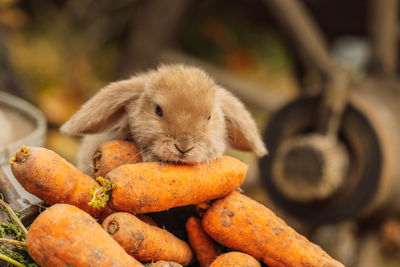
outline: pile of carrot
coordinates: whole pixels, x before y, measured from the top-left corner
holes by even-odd
[[[265,206],[236,191],[243,182],[247,171],[247,166],[238,160],[228,156],[224,156],[214,162],[191,165],[142,162],[134,145],[126,141],[114,140],[101,145],[92,158],[92,177],[82,173],[54,152],[41,147],[23,147],[10,162],[15,177],[27,191],[37,196],[52,206],[38,216],[28,231],[27,248],[33,259],[43,266],[143,266],[142,262],[149,266],[186,266],[197,263],[200,267],[217,266],[260,266],[260,260],[270,266],[344,266],[324,252],[320,247],[310,242],[290,227]],[[154,213],[189,205],[198,205],[206,209],[205,213],[185,218],[186,228],[184,237],[179,238],[162,227],[163,223],[153,219]]]

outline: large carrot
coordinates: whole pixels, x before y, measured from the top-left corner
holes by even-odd
[[[219,255],[211,264],[210,267],[261,267],[261,264],[253,257],[247,254],[240,252],[230,252]]]
[[[214,202],[203,217],[202,224],[205,231],[214,239],[225,246],[245,252],[253,256],[258,259],[262,259],[265,263],[272,267],[295,266],[333,267],[344,266],[332,258],[318,246],[309,241],[290,227],[270,210],[263,205],[237,192],[233,192],[227,196]]]
[[[137,259],[145,262],[163,260],[176,262],[185,266],[189,264],[192,261],[193,255],[189,246],[187,243],[177,238],[173,235],[165,230],[155,226],[152,226],[142,221],[131,214],[122,212],[112,214],[104,220],[102,226],[128,253]]]
[[[149,162],[125,165],[119,167],[109,172],[106,177],[111,183],[117,185],[112,191],[112,193],[108,206],[114,210],[130,212],[134,214],[138,214],[161,211],[174,207],[184,206],[198,203],[222,197],[228,194],[240,186],[244,179],[248,168],[244,163],[232,157],[224,156],[213,162],[193,165],[175,164],[167,164],[156,162]]]
[[[66,266],[76,266],[83,267],[90,266],[103,267],[118,266],[123,267],[127,266],[132,267],[143,265],[125,252],[123,248],[110,236],[105,232],[95,219],[88,214],[74,206],[66,204],[56,204],[47,209],[36,218],[29,229],[26,242],[29,253],[35,261],[43,267]]]
[[[88,205],[91,200],[91,190],[99,185],[94,179],[89,176],[82,173],[71,164],[54,152],[50,150],[40,147],[27,147],[23,146],[16,154],[15,158],[11,159],[11,168],[15,177],[22,186],[29,192],[33,194],[50,204],[62,203],[66,203],[77,206],[90,214],[96,218],[102,218],[111,212],[109,208],[98,209]]]
[[[100,145],[94,154],[92,158],[91,170],[92,170],[93,177],[104,176],[110,171],[115,168],[125,164],[132,164],[137,163],[142,161],[138,150],[132,142],[120,140],[111,140]]]
[[[190,217],[186,223],[186,228],[188,236],[189,242],[192,248],[201,267],[207,267],[219,256],[220,252],[213,240],[205,233],[202,227],[201,222],[198,218],[194,217]]]

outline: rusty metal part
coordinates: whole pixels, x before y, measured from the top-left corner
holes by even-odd
[[[400,109],[399,82],[396,76],[397,52],[398,0],[369,0],[369,33],[371,41],[372,54],[370,64],[370,74],[375,74],[356,84],[352,84],[352,78],[347,70],[338,69],[330,56],[323,38],[311,17],[300,1],[282,0],[263,0],[278,20],[293,38],[301,58],[307,64],[318,70],[325,82],[319,97],[299,99],[286,106],[276,113],[269,125],[264,137],[271,154],[260,161],[261,172],[267,189],[274,200],[291,214],[312,222],[322,223],[338,221],[353,217],[368,216],[379,210],[390,214],[400,212],[400,201],[398,194],[400,187],[400,165],[397,161],[400,157]],[[349,155],[349,170],[336,190],[332,190],[325,198],[318,198],[316,194],[305,203],[303,197],[298,198],[300,194],[295,192],[296,184],[280,183],[284,176],[276,165],[289,166],[293,160],[288,157],[289,153],[299,147],[300,139],[316,133],[322,134],[331,140],[335,139],[344,144]],[[323,170],[322,159],[311,164],[296,166],[297,170],[306,169]],[[324,151],[310,142],[314,155],[324,155]],[[291,144],[289,149],[284,150],[287,143]],[[320,189],[308,187],[311,191]],[[351,86],[353,91],[349,92]]]
[[[318,132],[325,135],[331,139],[336,139],[342,117],[347,101],[348,94],[350,87],[351,78],[349,70],[341,66],[337,65],[333,69],[328,80],[326,88],[323,89],[319,113],[319,117]]]
[[[318,129],[318,98],[311,98],[301,99],[288,105],[275,114],[271,121],[265,134],[264,138],[270,150],[270,157],[263,158],[260,163],[262,177],[272,198],[288,212],[309,221],[322,223],[339,221],[343,219],[355,217],[368,216],[379,210],[388,213],[395,213],[400,211],[400,201],[398,194],[400,187],[400,166],[398,162],[400,155],[400,97],[398,93],[400,89],[398,81],[390,81],[369,78],[359,83],[349,95],[349,103],[346,107],[339,130],[339,140],[345,145],[350,157],[349,171],[342,184],[331,197],[321,200],[316,199],[307,203],[293,200],[284,195],[273,177],[273,163],[280,145],[287,140],[301,136],[312,134]]]
[[[381,152],[377,135],[366,117],[353,105],[348,105],[344,113],[342,123],[339,130],[341,142],[345,144],[350,156],[350,167],[349,174],[336,193],[326,199],[304,203],[299,201],[295,201],[282,194],[272,176],[273,162],[280,144],[289,139],[315,132],[318,120],[316,114],[319,107],[319,98],[306,98],[291,103],[276,113],[271,120],[265,133],[264,139],[270,151],[270,155],[261,159],[260,164],[262,179],[272,199],[286,211],[295,216],[314,223],[322,223],[339,221],[346,218],[352,217],[365,207],[375,195],[378,187],[382,161]]]
[[[349,163],[349,158],[346,150],[338,139],[338,133],[343,113],[347,102],[347,98],[350,84],[350,74],[348,70],[337,65],[332,72],[326,87],[322,94],[318,111],[317,124],[315,131],[320,134],[310,134],[302,136],[297,136],[286,141],[279,147],[272,167],[273,178],[281,191],[289,198],[293,200],[305,202],[325,199],[333,195],[343,182],[347,174]]]
[[[343,145],[332,138],[328,138],[318,134],[312,134],[310,135],[298,136],[284,141],[279,147],[273,160],[272,167],[272,178],[280,191],[288,198],[295,201],[304,202],[326,199],[335,193],[342,184],[347,175],[349,158],[346,150]]]
[[[318,69],[327,80],[326,84],[321,93],[320,102],[317,114],[315,132],[320,134],[317,138],[310,136],[299,137],[288,141],[278,149],[273,166],[273,177],[282,193],[292,200],[305,202],[312,201],[319,201],[330,197],[342,184],[347,173],[348,158],[345,150],[338,140],[338,132],[344,110],[346,105],[351,79],[350,71],[337,64],[330,55],[324,40],[317,26],[300,1],[282,0],[265,0],[264,2],[271,8],[281,24],[285,26],[296,43],[302,58],[309,58],[314,68]],[[303,160],[299,163],[296,159],[290,158],[293,153],[298,153]],[[318,174],[314,174],[314,182],[309,174],[311,169],[320,170]],[[285,169],[289,169],[292,174],[288,173]]]

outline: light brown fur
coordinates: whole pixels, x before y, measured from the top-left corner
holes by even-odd
[[[256,125],[242,103],[229,92],[218,86],[208,75],[198,68],[182,65],[162,65],[158,69],[134,76],[130,79],[112,83],[101,90],[85,104],[61,127],[61,131],[66,134],[75,135],[94,134],[85,137],[78,155],[78,167],[84,171],[88,171],[90,158],[96,148],[103,142],[116,138],[132,140],[138,147],[144,161],[155,161],[159,160],[176,162],[193,163],[212,161],[223,155],[228,142],[235,148],[254,152],[259,156],[265,155],[267,151],[258,133]],[[162,108],[162,116],[156,114],[157,104]]]

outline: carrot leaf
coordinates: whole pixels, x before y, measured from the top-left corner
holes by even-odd
[[[106,205],[110,198],[109,193],[112,189],[116,187],[116,185],[111,183],[109,180],[100,176],[95,179],[100,183],[98,184],[93,184],[90,189],[90,193],[92,198],[90,202],[88,204],[94,208],[100,209],[106,206]]]
[[[0,222],[0,252],[1,256],[0,261],[0,266],[10,267],[15,266],[38,267],[39,265],[35,263],[33,259],[30,257],[26,247],[20,245],[25,243],[26,235],[26,228],[24,231],[21,227],[22,224],[19,219],[19,214],[11,209],[8,204],[0,199],[0,212],[4,212],[8,216],[8,220]],[[9,242],[4,242],[5,239],[9,240]]]

